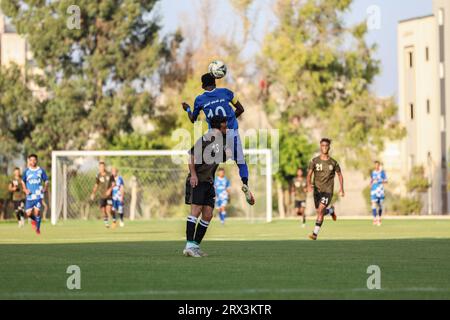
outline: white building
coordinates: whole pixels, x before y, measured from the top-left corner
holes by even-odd
[[[446,75],[450,75],[450,0],[433,0],[433,11],[432,15],[400,21],[398,27],[398,59],[399,81],[399,118],[401,123],[407,130],[407,136],[400,144],[401,165],[399,173],[405,181],[414,166],[423,166],[432,184],[424,208],[425,213],[447,214],[449,210],[449,194],[447,190],[448,170],[450,143],[450,81],[446,81]]]

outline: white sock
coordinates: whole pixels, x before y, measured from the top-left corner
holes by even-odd
[[[318,234],[321,228],[321,226],[318,226],[316,225],[313,232],[315,235],[319,235]]]

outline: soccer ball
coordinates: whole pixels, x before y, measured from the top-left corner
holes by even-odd
[[[210,74],[214,76],[214,78],[219,79],[224,78],[227,72],[227,66],[222,61],[216,60],[211,62],[208,68]]]

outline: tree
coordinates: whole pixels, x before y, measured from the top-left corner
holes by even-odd
[[[0,156],[4,166],[1,170],[6,171],[8,163],[18,156],[22,151],[22,143],[30,138],[30,133],[34,128],[34,123],[39,120],[40,105],[33,97],[32,91],[27,87],[21,70],[16,64],[9,67],[1,67],[0,72]]]
[[[26,143],[27,149],[47,154],[54,149],[106,148],[120,134],[133,132],[131,121],[133,117],[153,115],[157,91],[154,79],[160,65],[166,57],[164,53],[165,45],[158,35],[160,27],[157,19],[153,13],[156,0],[145,0],[137,1],[125,0],[77,1],[77,5],[80,9],[80,29],[69,28],[67,24],[70,15],[66,11],[74,2],[69,0],[47,1],[17,0],[4,0],[1,4],[2,11],[10,17],[18,32],[26,36],[38,67],[44,71],[44,86],[48,93],[48,98],[43,104],[39,119],[33,126],[33,132]]]
[[[404,135],[404,131],[394,119],[396,107],[392,99],[381,99],[370,93],[370,87],[379,71],[379,61],[372,58],[377,46],[368,46],[365,41],[367,30],[365,22],[352,26],[346,26],[341,18],[350,8],[352,0],[278,0],[276,3],[277,27],[266,36],[259,62],[260,67],[270,84],[269,97],[265,106],[273,121],[282,126],[284,121],[295,116],[309,120],[304,132],[311,138],[317,138],[318,134],[325,135],[334,140],[334,149],[350,166],[365,170],[372,163],[372,159],[384,149],[384,140],[400,138]]]

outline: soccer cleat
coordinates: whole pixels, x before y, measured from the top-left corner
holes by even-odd
[[[317,235],[313,234],[312,234],[308,236],[311,240],[317,240]]]
[[[250,190],[248,186],[244,185],[242,187],[242,191],[243,191],[246,197],[247,202],[251,205],[253,205],[255,204],[255,200],[253,195]]]
[[[196,248],[197,253],[202,257],[207,257],[208,255],[207,253],[203,252],[200,248]]]
[[[119,225],[121,226],[119,227],[124,227],[124,222],[122,221],[120,221]]]
[[[331,216],[334,222],[335,221],[337,220],[337,217],[335,211],[335,207],[333,206],[332,205],[330,209],[332,209],[333,213],[332,212]]]
[[[108,230],[110,227],[110,225],[109,224],[105,224],[105,226]]]
[[[187,257],[191,257],[200,258],[201,256],[197,250],[194,249],[196,248],[185,248],[183,251],[183,255]]]

